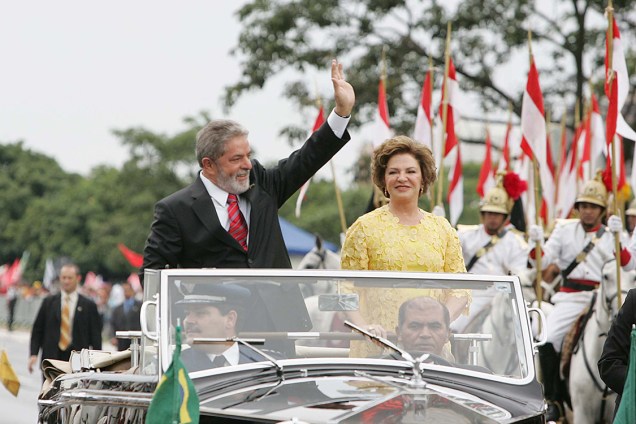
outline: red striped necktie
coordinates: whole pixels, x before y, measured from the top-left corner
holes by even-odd
[[[229,194],[227,199],[228,207],[228,213],[230,222],[229,231],[230,235],[240,244],[245,251],[247,251],[247,243],[248,227],[245,219],[239,208],[238,199],[235,194]]]

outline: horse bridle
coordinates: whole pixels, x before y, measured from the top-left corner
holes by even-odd
[[[326,264],[325,266],[327,251],[326,249],[322,249],[322,251],[315,249],[317,250],[313,250],[309,253],[312,253],[316,255],[320,259],[318,263],[318,266],[314,267],[307,267],[307,269],[326,269]]]

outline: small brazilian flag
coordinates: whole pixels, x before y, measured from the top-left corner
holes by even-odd
[[[619,408],[615,416],[613,423],[616,424],[631,424],[636,423],[636,329],[632,329],[631,336],[631,342],[629,364],[627,375]]]
[[[193,384],[180,358],[181,350],[181,327],[177,325],[176,332],[176,346],[171,364],[161,379],[154,392],[152,400],[147,412],[146,423],[151,424],[185,424],[190,423],[195,424],[199,424],[199,400]]]

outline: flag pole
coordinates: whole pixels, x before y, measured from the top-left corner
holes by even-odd
[[[508,104],[508,119],[507,130],[512,128],[512,122],[513,106],[511,101],[509,101]],[[510,135],[508,131],[507,132],[508,140],[508,144],[507,148],[508,150],[507,155],[508,153],[508,158],[506,162],[506,167],[505,171],[507,172],[511,169],[511,165],[509,161],[510,159]]]
[[[342,232],[345,235],[347,231],[347,228],[343,205],[341,194],[340,190],[337,183],[335,167],[332,159],[330,162],[332,173],[332,175],[336,197],[337,204],[340,220]]]
[[[560,136],[559,140],[560,144],[559,152],[559,156],[556,169],[556,174],[555,181],[556,185],[555,190],[555,205],[557,205],[557,201],[559,196],[559,189],[560,187],[559,182],[561,175],[561,169],[566,159],[565,150],[564,152],[563,146],[564,142],[563,142],[566,132],[566,127],[567,109],[565,109],[561,117],[560,128]]]
[[[447,25],[446,47],[444,57],[445,65],[442,89],[443,93],[443,98],[441,99],[442,105],[442,128],[441,151],[440,169],[438,181],[437,202],[437,206],[443,206],[442,195],[443,190],[444,168],[443,164],[444,160],[444,155],[446,147],[448,110],[448,100],[449,96],[448,89],[449,67],[450,63],[450,48],[451,26],[450,20]]]
[[[431,54],[429,52],[428,61],[428,70],[429,78],[431,86],[429,102],[431,106],[430,126],[429,124],[430,129],[431,151],[433,155],[433,158],[435,158],[434,143],[433,138],[434,136],[433,123],[432,94],[434,85],[433,82],[433,62]],[[435,184],[433,183],[430,187],[429,200],[430,198],[430,210],[432,211],[434,207],[435,203]],[[440,169],[441,167],[441,160],[440,162]]]
[[[608,65],[607,69],[608,73],[608,89],[611,97],[612,83],[616,75],[612,68],[613,52],[613,24],[614,20],[613,13],[614,10],[612,0],[609,0],[606,10],[608,19],[608,50],[607,55]],[[615,135],[613,133],[611,143],[611,176],[613,199],[613,210],[620,216],[618,209],[616,167],[616,157]],[[615,242],[616,268],[617,300],[618,304],[622,305],[622,297],[620,279],[620,253],[621,249],[619,232],[614,234]]]
[[[590,178],[594,177],[594,171],[593,154],[592,146],[593,140],[591,132],[592,130],[592,125],[593,103],[593,85],[590,77],[588,83],[590,94],[588,106],[588,112],[589,116],[588,117],[589,121],[590,133],[590,159],[588,165]]]
[[[575,182],[577,189],[579,186],[579,173],[580,161],[579,157],[582,152],[582,150],[579,154],[579,149],[583,148],[583,146],[579,146],[578,143],[580,135],[580,131],[577,135],[577,130],[579,130],[580,124],[580,100],[578,97],[575,102],[574,115],[574,126],[575,130],[574,137],[575,135],[574,143],[576,143],[577,149],[577,153],[574,159],[575,167]]]
[[[374,207],[378,207],[388,201],[383,192],[373,183],[373,178],[370,174],[371,183],[372,188],[373,186],[373,197],[372,202]],[[386,95],[386,60],[385,62],[387,46],[383,45],[381,53],[380,72],[380,79]],[[378,104],[378,108],[381,106]]]
[[[541,210],[540,202],[539,185],[540,181],[539,176],[539,165],[535,154],[534,153],[532,158],[533,166],[534,193],[535,213],[535,225],[542,225],[540,218],[540,208]],[[542,297],[543,296],[541,283],[542,281],[542,247],[540,243],[536,243],[535,246],[536,281],[536,292],[539,309],[541,307]],[[532,49],[532,33],[530,29],[528,32],[528,43],[530,64],[532,65],[534,61]]]
[[[550,110],[546,109],[545,115],[546,127],[546,143],[547,149],[551,149],[551,142],[549,145],[547,140],[551,140],[550,136],[551,116]],[[552,224],[552,221],[549,210],[547,210],[546,215],[546,221],[544,227],[546,228],[550,228]],[[553,197],[554,204],[556,205],[556,199],[557,198]],[[546,155],[549,153],[546,150]],[[556,186],[556,181],[555,184]]]

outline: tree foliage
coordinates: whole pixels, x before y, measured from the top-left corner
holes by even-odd
[[[241,59],[242,72],[238,81],[226,88],[225,103],[229,108],[245,92],[263,87],[265,83],[283,70],[299,71],[300,76],[286,84],[285,95],[304,107],[313,104],[307,89],[313,83],[304,79],[307,70],[325,69],[332,57],[342,58],[347,64],[347,77],[356,89],[358,103],[354,124],[369,121],[376,108],[380,58],[386,46],[387,96],[393,127],[400,133],[411,133],[421,86],[429,55],[435,64],[437,85],[441,84],[447,23],[452,22],[452,55],[464,89],[477,94],[484,108],[505,111],[509,102],[520,115],[522,94],[529,64],[519,57],[527,57],[528,29],[533,31],[534,49],[549,61],[539,63],[543,88],[547,103],[573,105],[575,99],[580,99],[587,82],[591,77],[602,82],[605,21],[602,15],[606,2],[597,0],[464,0],[457,2],[433,0],[333,0],[316,2],[312,0],[253,0],[236,13],[243,27],[234,53]],[[633,26],[633,1],[614,1],[623,26]],[[507,87],[493,76],[497,71],[515,64],[512,77],[520,80],[515,88]],[[507,71],[503,77],[509,79],[511,71]]]

